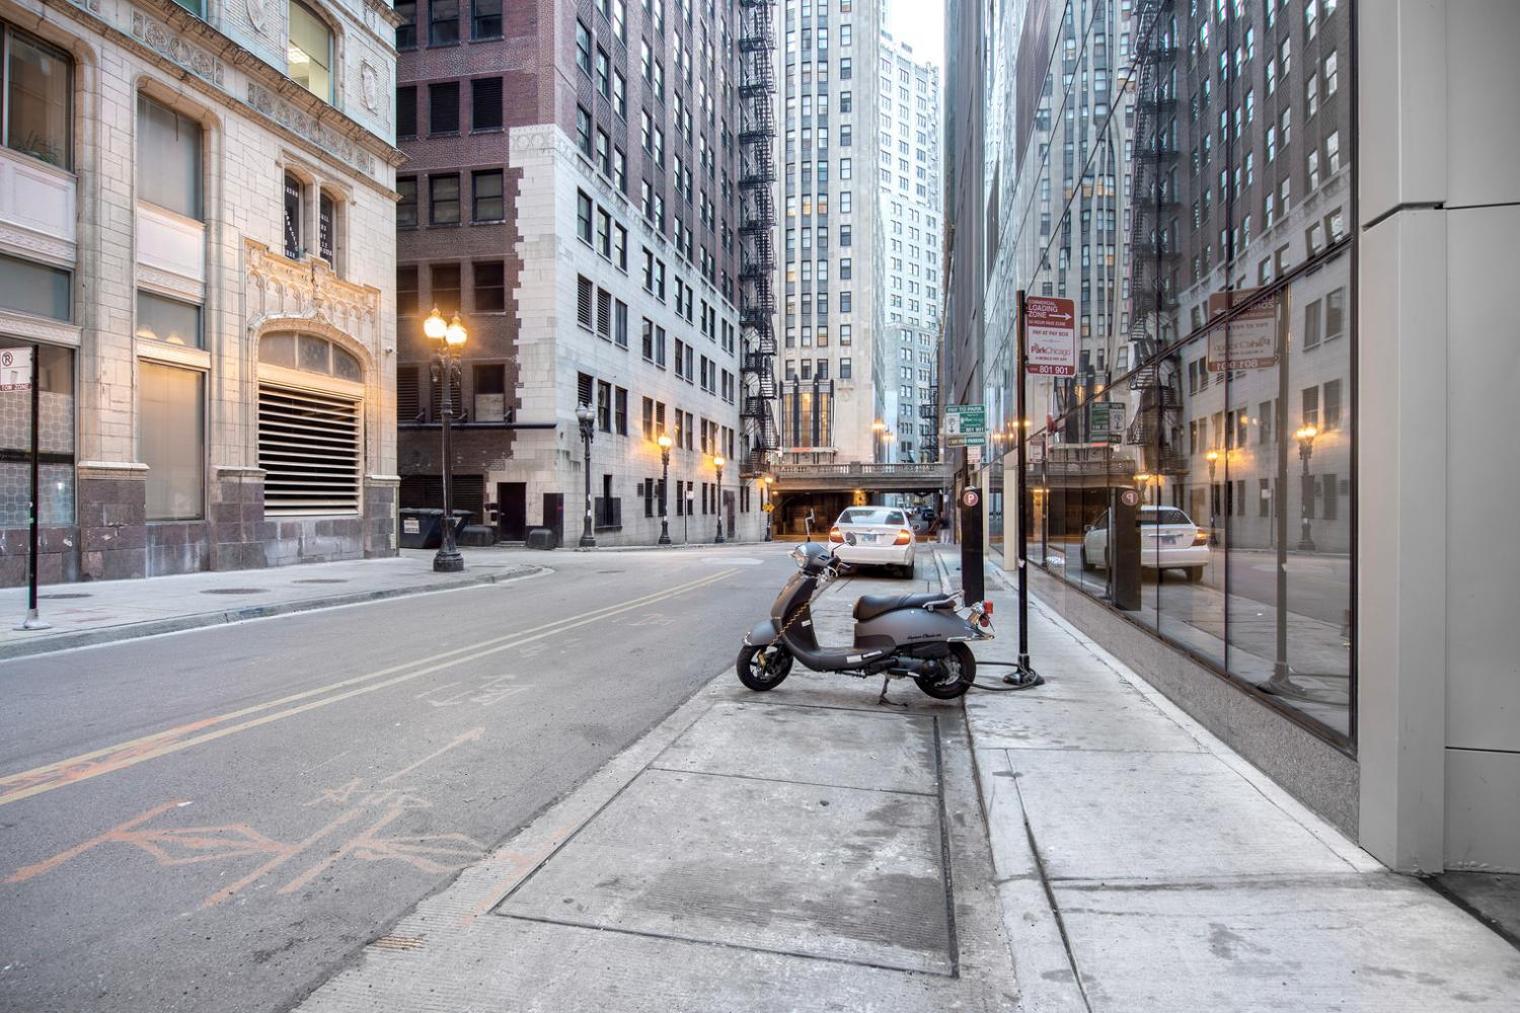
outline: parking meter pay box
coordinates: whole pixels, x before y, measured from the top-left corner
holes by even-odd
[[[1134,611],[1141,609],[1141,567],[1140,493],[1134,489],[1110,489],[1108,544],[1109,563],[1108,568],[1109,591],[1112,604],[1121,610]]]

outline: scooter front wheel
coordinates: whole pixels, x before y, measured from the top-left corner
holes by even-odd
[[[781,683],[792,669],[793,657],[788,649],[779,642],[763,646],[745,645],[739,653],[736,668],[739,679],[748,689],[758,692],[768,691]]]
[[[975,679],[976,664],[974,655],[968,645],[962,642],[950,643],[950,654],[940,662],[944,670],[936,676],[922,675],[913,677],[921,691],[933,698],[943,700],[955,699],[965,694]]]

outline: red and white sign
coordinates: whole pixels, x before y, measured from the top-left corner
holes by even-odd
[[[1218,326],[1209,332],[1207,343],[1207,369],[1211,372],[1265,368],[1277,364],[1277,299],[1266,299],[1244,311],[1225,325]],[[1208,317],[1212,321],[1228,312],[1232,306],[1243,305],[1254,297],[1260,289],[1252,288],[1212,293],[1207,301]]]
[[[0,351],[0,391],[30,391],[32,383],[32,360],[33,350],[29,348],[7,348]]]
[[[1077,356],[1074,302],[1070,299],[1045,297],[1025,297],[1026,369],[1029,374],[1072,377],[1076,375]]]

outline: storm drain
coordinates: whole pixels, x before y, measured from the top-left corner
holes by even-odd
[[[293,583],[300,584],[339,584],[348,583],[349,579],[331,578],[305,578],[293,581]]]
[[[378,938],[369,944],[372,949],[395,951],[409,951],[421,949],[423,945],[423,939],[419,936],[408,936],[389,934]]]
[[[48,600],[68,600],[88,598],[92,596],[90,593],[78,592],[65,592],[59,593],[38,594],[38,598]]]
[[[251,588],[217,588],[202,590],[201,593],[212,595],[247,595],[268,593],[267,589]]]

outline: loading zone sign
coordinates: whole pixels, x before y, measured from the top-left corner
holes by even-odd
[[[32,384],[32,348],[7,348],[0,351],[0,391],[30,391]]]
[[[1072,377],[1076,375],[1077,358],[1074,302],[1070,299],[1046,297],[1025,297],[1026,373],[1038,375]]]
[[[1265,299],[1238,314],[1226,325],[1216,326],[1209,332],[1206,355],[1208,371],[1213,372],[1266,368],[1277,364],[1277,299]],[[1252,288],[1211,293],[1207,305],[1209,319],[1213,320],[1224,315],[1234,307],[1251,301],[1261,289]]]

